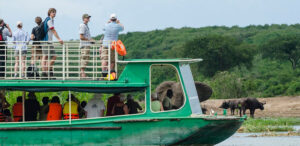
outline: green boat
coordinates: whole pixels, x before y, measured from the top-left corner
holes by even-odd
[[[14,122],[0,123],[0,141],[1,145],[42,145],[46,144],[51,145],[185,145],[200,144],[213,145],[221,142],[233,135],[241,126],[245,118],[243,117],[208,115],[203,114],[201,108],[195,85],[189,64],[201,61],[201,59],[135,59],[131,60],[116,61],[126,67],[122,71],[117,80],[112,81],[106,80],[73,80],[64,74],[55,80],[35,80],[9,79],[0,80],[0,89],[8,91],[43,92],[69,91],[97,93],[113,93],[120,92],[124,93],[137,91],[145,93],[145,110],[143,113],[128,115],[80,119],[74,119],[54,121]],[[151,109],[151,66],[169,65],[177,72],[177,76],[182,87],[184,100],[183,104],[179,109],[154,113]]]

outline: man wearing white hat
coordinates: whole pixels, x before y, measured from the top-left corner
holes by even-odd
[[[112,44],[111,43],[111,41],[117,41],[118,39],[119,32],[123,31],[124,29],[124,27],[117,18],[116,13],[115,15],[114,13],[110,15],[110,19],[103,29],[105,31],[104,36],[102,49],[100,51],[102,63],[102,66],[107,66],[108,64],[108,45]],[[116,53],[112,52],[110,54],[111,63],[110,68],[113,69],[114,69],[115,63],[115,54]],[[108,71],[107,67],[103,67],[102,70],[103,75],[104,77],[107,75]]]
[[[22,29],[23,25],[21,21],[18,21],[17,24],[17,29],[13,34],[13,39],[15,46],[14,45],[15,50],[14,54],[15,58],[15,66],[14,71],[15,69],[15,73],[14,77],[20,77],[24,78],[25,76],[26,63],[25,63],[27,51],[27,47],[26,43],[30,40],[28,33],[26,32]],[[21,74],[18,74],[19,70],[19,66],[21,61],[21,64]],[[19,59],[21,60],[20,62]]]

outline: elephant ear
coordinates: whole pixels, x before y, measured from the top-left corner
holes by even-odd
[[[158,97],[160,101],[163,101],[163,99],[165,96],[168,89],[171,89],[172,91],[172,87],[176,82],[174,81],[164,81],[166,82],[162,82],[158,87],[157,85],[156,92]]]
[[[212,92],[213,92],[211,87],[203,83],[196,81],[195,84],[198,95],[199,101],[201,102],[205,101],[209,99],[210,96],[211,98]]]

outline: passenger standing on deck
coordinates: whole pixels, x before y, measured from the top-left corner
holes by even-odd
[[[91,37],[90,30],[88,26],[88,21],[89,23],[90,19],[91,16],[87,14],[83,14],[82,18],[84,23],[80,24],[79,32],[80,38],[80,42],[81,58],[80,56],[81,63],[80,67],[81,65],[80,71],[81,69],[80,77],[86,77],[85,69],[89,61],[90,55],[89,57],[90,52],[91,44],[95,42]]]
[[[79,119],[79,112],[82,110],[79,102],[73,94],[71,94],[71,119]],[[70,104],[69,102],[69,98],[68,98],[66,103],[64,104],[63,111],[64,119],[69,119],[70,113],[69,108]]]
[[[7,51],[6,42],[4,41],[7,41],[7,37],[12,37],[12,32],[8,24],[4,23],[4,20],[2,19],[0,19],[0,79],[5,77],[5,66],[7,54],[7,53],[6,49]]]
[[[86,107],[84,108],[86,112],[87,116],[87,118],[102,117],[104,117],[105,106],[104,103],[101,98],[102,96],[101,94],[95,93],[94,97],[90,100],[88,102]]]
[[[56,120],[61,120],[62,118],[62,107],[60,103],[59,97],[57,96],[53,96],[55,97],[52,97],[51,103],[49,105],[49,109],[47,117],[47,121]]]
[[[21,78],[24,78],[25,76],[26,63],[27,47],[27,43],[28,43],[30,39],[28,33],[23,30],[23,25],[21,21],[18,21],[17,24],[17,29],[13,34],[13,43],[15,44],[14,48],[15,48],[14,54],[15,60],[15,65],[14,69],[15,73],[14,76],[15,78],[20,77],[18,73],[19,73],[19,65],[21,65]]]
[[[25,121],[36,121],[37,119],[37,115],[40,110],[40,105],[36,98],[36,96],[34,92],[30,92],[28,95],[28,99],[25,100]]]
[[[37,61],[41,61],[42,59],[42,46],[40,46],[41,42],[39,42],[43,40],[43,37],[41,35],[41,31],[44,31],[41,29],[45,29],[41,27],[42,22],[42,18],[40,17],[36,17],[35,19],[35,23],[38,25],[32,29],[31,38],[31,40],[33,40],[32,52],[31,57],[31,66],[35,68],[36,68],[36,65]],[[39,62],[40,64],[41,66],[41,62]]]
[[[112,112],[113,108],[116,103],[120,102],[120,93],[115,93],[113,96],[108,98],[107,105],[107,109],[106,116],[112,116]]]
[[[117,41],[118,39],[119,32],[123,31],[124,29],[124,27],[117,18],[116,14],[111,14],[110,19],[103,29],[105,31],[104,36],[102,48],[100,48],[100,54],[102,62],[102,76],[105,77],[106,77],[108,73],[108,68],[105,66],[108,66],[108,55],[109,55],[108,51],[110,51],[110,56],[111,62],[110,69],[113,70],[115,65],[115,53],[112,51],[108,50],[109,46],[110,44],[111,46],[111,41]]]
[[[151,96],[151,110],[154,112],[164,111],[162,103],[159,101],[156,93],[152,93]]]
[[[48,106],[49,101],[49,97],[43,97],[42,101],[43,103],[43,104],[40,108],[40,112],[39,119],[40,121],[44,121],[47,120],[47,115],[49,108],[49,104]]]
[[[134,114],[138,113],[138,109],[141,110],[142,110],[142,108],[139,104],[138,102],[134,101],[134,100],[131,94],[128,94],[127,97],[127,101],[126,105],[127,105],[129,110],[129,114]]]
[[[43,51],[42,66],[42,78],[45,79],[49,79],[53,77],[54,76],[53,67],[54,64],[57,56],[52,42],[53,40],[53,35],[56,37],[60,44],[63,44],[63,42],[60,38],[58,34],[55,29],[54,24],[54,18],[56,15],[56,9],[54,8],[50,8],[48,11],[48,16],[43,23],[45,23],[45,30],[43,31],[47,32],[45,37],[44,37],[43,41],[48,41],[44,43],[43,42],[42,53]],[[48,61],[49,60],[51,61]]]
[[[23,117],[23,106],[22,101],[23,103],[22,96],[18,96],[17,99],[17,104],[16,102],[13,106],[13,114],[14,122],[18,122],[22,121]]]
[[[120,101],[115,104],[112,111],[112,115],[127,115],[129,113],[128,110],[128,106],[125,104],[124,103],[126,99],[123,95],[121,98],[120,96]]]

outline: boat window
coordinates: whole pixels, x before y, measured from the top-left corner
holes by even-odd
[[[0,105],[0,122],[22,122],[45,121],[49,121],[68,120],[70,121],[78,119],[95,118],[101,118],[113,116],[121,116],[137,114],[143,114],[145,111],[145,97],[146,93],[145,90],[125,93],[96,93],[74,92],[69,91],[57,92],[28,92],[18,91],[6,92],[0,93],[0,100],[2,107]]]
[[[181,108],[184,104],[185,100],[182,88],[182,84],[181,84],[177,69],[172,65],[152,65],[151,68],[151,109],[153,112],[166,111],[176,110]]]
[[[180,69],[182,76],[183,80],[186,90],[188,98],[189,96],[189,101],[191,108],[193,114],[200,114],[202,113],[200,104],[198,96],[195,85],[191,70],[189,64],[182,64],[180,65]]]

